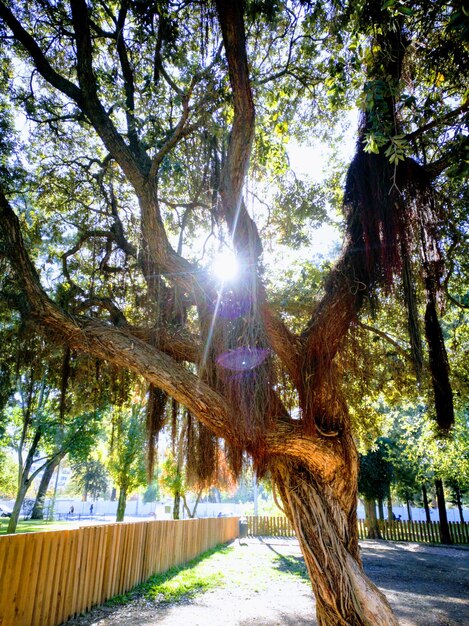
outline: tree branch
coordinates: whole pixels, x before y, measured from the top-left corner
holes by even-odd
[[[217,0],[216,4],[227,58],[234,105],[234,117],[232,125],[227,157],[222,170],[220,191],[225,215],[235,243],[239,242],[244,247],[249,246],[256,254],[260,254],[260,241],[257,231],[242,202],[242,189],[248,168],[255,127],[255,113],[250,81],[246,49],[242,1],[238,0],[229,3]]]
[[[296,386],[298,386],[300,379],[300,374],[298,370],[299,357],[301,353],[301,342],[299,338],[291,332],[279,317],[274,314],[268,303],[264,303],[262,307],[262,315],[266,331],[271,345],[276,354],[284,365]]]
[[[96,79],[93,69],[92,60],[92,47],[88,9],[84,0],[71,0],[72,17],[76,37],[77,53],[77,73],[80,86],[84,99],[82,108],[106,147],[125,172],[135,189],[141,189],[146,179],[146,168],[149,164],[137,158],[125,143],[107,114],[98,97]]]
[[[29,303],[31,318],[62,341],[71,347],[134,372],[164,391],[189,410],[217,436],[233,441],[237,439],[236,421],[232,416],[234,408],[230,408],[225,398],[181,364],[159,350],[133,335],[125,328],[115,328],[104,322],[74,317],[64,312],[49,298],[40,285],[39,277],[26,251],[20,230],[19,221],[0,188],[0,228],[2,252],[9,260],[13,268],[22,281],[24,291]],[[287,448],[290,456],[301,460],[326,475],[333,473],[339,461],[333,442],[323,443],[304,436],[300,425],[291,420],[278,419],[274,427],[266,436],[266,445],[272,454],[284,455]],[[311,446],[316,447],[318,454],[312,453]]]
[[[469,107],[469,100],[466,100],[461,106],[451,111],[440,117],[435,119],[421,127],[410,133],[405,135],[404,139],[409,142],[417,138],[426,132],[451,120],[461,114],[467,111]]]
[[[407,351],[394,339],[384,332],[374,327],[368,325],[360,321],[355,322],[359,327],[372,333],[378,336],[391,345],[398,351],[398,353],[411,363],[413,363],[413,359],[411,354]]]
[[[58,73],[50,64],[43,52],[30,34],[26,31],[7,6],[0,0],[0,16],[8,26],[16,38],[30,55],[37,69],[44,79],[75,102],[82,109],[84,105],[84,95],[80,89],[73,83]]]

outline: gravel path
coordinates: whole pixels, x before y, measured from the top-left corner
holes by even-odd
[[[247,547],[235,544],[234,561],[238,570],[238,576],[228,577],[223,587],[197,595],[193,600],[169,604],[137,599],[122,607],[98,607],[86,615],[67,622],[67,626],[180,626],[187,623],[193,626],[223,625],[228,626],[311,626],[317,624],[314,614],[314,601],[308,581],[301,575],[302,558],[298,544],[294,539],[249,539]],[[469,626],[469,549],[434,547],[419,544],[368,541],[360,543],[365,571],[387,596],[402,626]],[[272,575],[262,574],[262,581],[255,577],[256,562],[260,573],[270,558]]]

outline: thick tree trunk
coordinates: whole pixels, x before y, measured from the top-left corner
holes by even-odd
[[[125,487],[121,487],[119,491],[118,508],[117,506],[116,522],[120,522],[124,520],[125,511],[126,507],[127,489]]]
[[[427,490],[425,484],[422,484],[422,492],[424,508],[425,509],[426,521],[427,523],[431,523],[430,507],[429,506]]]
[[[318,626],[397,626],[397,622],[384,596],[364,574],[359,555],[356,515],[356,493],[354,472],[352,467],[349,477],[337,477],[332,484],[322,485],[311,472],[302,465],[287,461],[276,460],[271,466],[272,475],[288,516],[294,526],[305,560],[315,594]]]
[[[365,511],[367,530],[367,537],[370,539],[381,539],[378,521],[376,514],[376,501],[372,499],[365,498],[364,501]]]
[[[453,543],[451,536],[447,517],[446,506],[445,500],[444,493],[443,483],[441,479],[435,479],[435,483],[437,499],[439,514],[440,524],[439,522],[440,535],[440,539],[443,544],[449,545]]]
[[[41,520],[44,519],[44,507],[45,497],[51,480],[55,470],[61,461],[62,456],[57,456],[51,463],[47,465],[43,473],[36,497],[35,503],[31,515],[31,519]]]

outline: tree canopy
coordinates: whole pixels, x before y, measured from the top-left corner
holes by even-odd
[[[240,472],[244,453],[251,454],[258,474],[269,472],[299,537],[315,593],[319,624],[395,624],[386,600],[361,571],[356,528],[357,454],[354,437],[371,429],[360,394],[360,375],[370,399],[406,364],[407,387],[424,396],[441,432],[450,433],[458,407],[451,385],[447,330],[440,321],[446,304],[451,309],[454,328],[468,325],[457,317],[466,310],[467,191],[463,183],[467,170],[467,62],[468,32],[463,2],[374,0],[204,2],[161,0],[151,3],[71,0],[67,2],[0,0],[2,123],[0,213],[1,288],[3,299],[55,341],[110,372],[122,371],[148,386],[146,417],[150,455],[160,428],[171,419],[171,406],[183,406],[196,425],[188,442],[189,464],[206,476],[215,471],[220,445],[235,474]],[[324,185],[297,178],[288,167],[287,143],[322,138],[336,143],[354,105],[361,111],[355,156],[346,168],[332,167]],[[342,207],[344,240],[341,256],[328,271],[311,270],[308,245],[331,209]],[[290,250],[304,250],[304,268],[282,296],[281,279],[268,255],[288,255]],[[218,252],[234,253],[239,268],[235,278],[217,278],[210,268]],[[393,348],[365,375],[363,355],[375,352],[369,331]],[[376,329],[372,322],[390,307],[391,331]],[[122,404],[129,399],[131,384],[115,390]]]

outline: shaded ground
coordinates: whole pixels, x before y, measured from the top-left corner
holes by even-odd
[[[250,539],[247,546],[240,546],[236,543],[231,551],[218,557],[218,561],[207,561],[208,566],[215,569],[221,566],[223,573],[221,586],[184,601],[166,603],[157,598],[153,600],[138,598],[123,606],[115,607],[110,606],[98,607],[86,615],[67,622],[67,626],[177,626],[188,623],[192,626],[206,626],[222,624],[228,626],[294,626],[315,625],[314,603],[298,543],[292,539]],[[469,626],[469,549],[435,547],[418,544],[367,541],[361,542],[362,556],[366,572],[387,596],[402,626]]]

